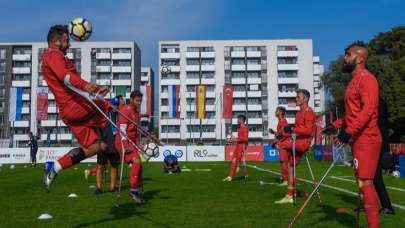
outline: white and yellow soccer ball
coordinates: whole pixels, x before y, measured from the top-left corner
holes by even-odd
[[[84,41],[88,39],[91,36],[92,32],[92,23],[84,18],[76,18],[72,20],[71,20],[68,26],[68,31],[71,38],[77,41]]]
[[[151,158],[152,157],[158,157],[159,155],[159,148],[155,143],[151,142],[145,145],[143,149],[144,149],[144,151],[145,155]]]

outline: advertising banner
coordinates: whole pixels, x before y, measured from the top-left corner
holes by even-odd
[[[279,150],[274,147],[270,145],[266,144],[264,146],[264,161],[279,161]]]
[[[187,154],[187,161],[223,161],[225,160],[225,156],[224,147],[222,146],[189,146],[187,149],[188,153]]]

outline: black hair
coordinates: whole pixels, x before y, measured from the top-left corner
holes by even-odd
[[[299,93],[305,94],[303,95],[309,99],[310,99],[310,92],[308,90],[304,89],[299,89],[295,92],[298,94]]]
[[[55,40],[60,39],[63,35],[64,34],[68,34],[68,29],[67,25],[53,25],[49,30],[47,37],[47,42],[49,43]]]
[[[279,111],[283,114],[284,116],[286,112],[286,108],[282,106],[279,106],[275,109]]]
[[[239,119],[243,119],[243,122],[247,121],[246,120],[246,116],[241,114],[236,117]]]
[[[358,41],[360,40],[356,41],[352,43],[345,48],[345,54],[350,48],[355,47],[362,47],[367,49],[367,44],[362,41]]]
[[[132,91],[130,95],[131,100],[132,99],[136,97],[138,97],[142,98],[143,96],[143,94],[138,90],[134,90],[136,91]]]

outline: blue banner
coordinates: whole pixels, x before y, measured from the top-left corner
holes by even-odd
[[[264,146],[264,160],[267,161],[279,161],[279,151],[274,147],[270,145],[266,144]]]

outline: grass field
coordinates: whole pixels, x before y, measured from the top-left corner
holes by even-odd
[[[89,186],[95,183],[94,175],[85,181],[83,172],[88,166],[83,164],[61,173],[53,185],[50,193],[45,193],[42,188],[42,166],[34,168],[17,165],[15,169],[10,169],[8,164],[0,167],[0,227],[144,227],[287,227],[290,219],[300,205],[304,202],[303,198],[298,199],[298,206],[286,205],[277,205],[273,202],[285,195],[286,187],[278,187],[272,184],[260,185],[259,181],[270,183],[277,182],[279,176],[267,170],[279,172],[279,164],[275,162],[251,162],[249,170],[250,179],[246,182],[240,178],[230,183],[221,181],[227,173],[230,164],[223,162],[209,162],[205,163],[180,163],[192,171],[169,175],[162,173],[162,163],[144,163],[145,191],[144,196],[146,203],[141,206],[134,204],[127,194],[129,186],[127,181],[124,182],[124,191],[119,208],[115,207],[116,197],[110,193],[95,196]],[[325,183],[331,186],[341,188],[340,191],[325,187],[321,188],[321,196],[324,201],[321,205],[315,197],[296,224],[296,227],[354,227],[355,218],[353,210],[357,198],[346,191],[357,192],[355,184],[352,180],[352,169],[338,165],[330,174],[338,178],[328,177]],[[389,191],[393,202],[400,206],[405,204],[405,180],[395,179],[385,175],[386,185],[393,187]],[[405,227],[405,207],[396,208],[396,215],[384,215],[380,217],[382,227]],[[316,177],[320,177],[330,163],[311,161]],[[299,178],[310,179],[307,167],[304,163],[297,170]],[[298,187],[300,191],[311,192],[312,184],[301,181]],[[50,213],[54,218],[49,220],[38,220],[37,217],[43,213]],[[348,208],[348,214],[338,214],[334,211],[339,207]],[[69,193],[76,193],[79,198],[68,198]],[[366,228],[366,222],[362,213],[361,225]],[[210,169],[211,171],[196,171],[196,169]],[[262,168],[259,171],[254,166]]]

